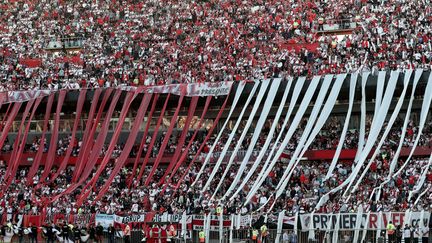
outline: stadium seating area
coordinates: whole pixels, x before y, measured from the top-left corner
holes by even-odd
[[[406,1],[402,0],[380,1],[355,0],[351,1],[235,1],[231,0],[217,1],[133,1],[19,1],[15,0],[0,4],[0,34],[2,41],[0,45],[0,70],[1,90],[48,89],[95,87],[109,87],[121,85],[154,85],[159,84],[245,80],[286,75],[308,75],[350,72],[357,70],[389,70],[418,68],[429,69],[432,61],[431,32],[431,7],[427,1]],[[52,41],[78,37],[84,39],[83,46],[75,53],[70,53],[64,48],[57,52],[52,53],[43,49]],[[357,25],[356,29],[350,29],[345,37],[336,33],[323,31],[325,26],[345,28],[340,22]]]

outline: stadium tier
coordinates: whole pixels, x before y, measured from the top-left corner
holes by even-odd
[[[314,230],[326,230],[326,219],[319,215],[338,215],[335,220],[346,214],[353,222],[341,225],[331,230],[353,230],[359,217],[368,222],[358,234],[351,233],[350,239],[366,237],[367,232],[384,229],[389,217],[401,223],[411,221],[423,229],[429,226],[432,176],[432,124],[429,113],[432,97],[432,75],[426,71],[418,69],[387,72],[342,74],[295,78],[291,77],[260,80],[249,82],[234,82],[191,84],[175,84],[167,86],[107,88],[103,89],[15,91],[0,93],[2,130],[0,135],[3,215],[5,222],[15,221],[20,217],[40,222],[65,222],[65,216],[88,223],[95,222],[125,227],[128,217],[136,217],[132,229],[140,228],[159,216],[176,225],[183,236],[189,230],[197,232],[209,223],[219,225],[217,214],[226,215],[228,231],[230,223],[242,229],[265,219],[268,225],[282,220],[282,227],[302,230],[304,240],[314,236]],[[331,237],[339,238],[346,235],[333,232]],[[365,218],[372,213],[375,221]],[[118,217],[126,217],[125,222],[119,222]],[[210,237],[210,225],[206,230]]]
[[[320,242],[428,242],[432,223],[432,120],[430,116],[432,96],[432,4],[430,0],[266,0],[146,0],[91,0],[2,0],[0,4],[0,214],[0,242],[106,242],[246,242],[275,243]]]

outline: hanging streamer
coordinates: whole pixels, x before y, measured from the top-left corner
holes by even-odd
[[[230,120],[231,117],[233,112],[237,107],[237,104],[240,97],[246,84],[245,82],[240,82],[238,85],[234,99],[234,100],[229,113],[219,133],[213,143],[213,144],[210,149],[194,181],[191,186],[195,186],[195,184],[200,178],[205,168],[208,164],[215,148],[217,145],[221,137],[224,132],[226,126]],[[254,83],[254,86],[251,92],[252,93],[254,93],[256,89],[257,83]]]
[[[87,189],[89,187],[93,187],[100,175],[107,165],[110,160],[111,160],[114,149],[117,144],[118,139],[123,129],[123,125],[129,111],[130,106],[138,93],[141,91],[139,90],[135,90],[127,93],[116,127],[101,163],[91,181],[87,183],[84,189]],[[96,144],[103,144],[108,130],[109,123],[111,119],[112,115],[110,115],[108,120],[105,120],[100,132],[98,132],[104,136],[98,136],[99,141],[96,142]],[[84,170],[84,175],[81,179],[81,183],[89,176],[95,165],[94,163],[88,163]],[[98,153],[93,153],[89,156],[91,161],[96,161],[99,157],[100,152]],[[95,150],[99,152],[102,147],[101,145],[100,147]]]
[[[145,185],[148,186],[153,176],[157,169],[165,151],[165,149],[171,136],[173,130],[177,120],[178,114],[180,110],[185,94],[185,89],[183,89],[178,102],[178,105],[173,116],[171,120],[170,125],[167,131],[164,139],[160,148],[159,147],[159,152],[156,158],[152,168],[145,182]]]
[[[140,169],[138,176],[137,181],[140,182],[143,174],[145,170],[147,164],[150,158],[151,152],[152,154],[152,149],[157,138],[159,132],[159,128],[162,122],[164,115],[165,111],[167,107],[170,96],[170,94],[168,94],[165,100],[164,106],[163,107],[156,125],[154,129],[153,135],[149,144],[148,149]]]
[[[249,117],[246,124],[240,137],[236,143],[236,145],[222,176],[215,190],[211,199],[213,199],[217,193],[220,187],[223,183],[226,176],[232,164],[243,141],[246,136],[251,125],[255,117],[255,115],[266,92],[269,84],[271,80],[264,80],[262,84],[254,105],[251,112],[249,113]],[[273,100],[277,92],[280,82],[276,82],[271,84],[274,89],[269,91],[268,97]],[[259,122],[262,124],[257,124],[256,130],[252,139],[251,144],[252,146],[253,140],[257,140],[261,129],[263,124],[264,124],[264,120],[260,119]],[[271,103],[267,103],[261,114],[261,117],[266,116],[271,107]],[[207,186],[205,186],[203,190],[213,181],[209,178],[207,182]],[[249,156],[251,155],[252,151],[251,149]],[[217,172],[217,168],[213,171]]]
[[[9,176],[9,180],[7,182],[5,188],[1,191],[4,192],[7,190],[16,174],[18,167],[20,163],[27,140],[28,134],[30,127],[31,121],[32,121],[37,109],[41,102],[43,97],[38,97],[40,98],[37,98],[34,104],[29,118],[28,119],[24,132],[24,134],[20,146],[19,144],[19,148],[15,147],[14,146],[14,150],[16,150],[16,154],[10,158],[12,162],[13,167]],[[23,118],[27,117],[26,113],[25,116],[23,114]],[[17,137],[16,140],[20,140]],[[31,103],[33,102],[28,102]],[[21,132],[21,127],[20,130]]]
[[[66,94],[66,90],[61,90],[58,97],[56,112],[54,120],[54,125],[51,134],[51,136],[49,148],[47,155],[47,160],[46,158],[44,170],[39,181],[43,183],[51,171],[52,166],[54,162],[55,157],[57,150],[58,133],[59,129],[60,115],[63,105]]]
[[[264,144],[261,149],[259,154],[257,158],[248,172],[246,176],[242,178],[242,182],[240,186],[230,198],[229,201],[232,201],[237,195],[244,187],[258,167],[266,153],[269,146],[272,141],[274,133],[278,124],[284,107],[289,94],[293,79],[290,77],[288,80],[287,86],[285,89],[282,99],[280,103],[274,120],[268,135]],[[235,189],[238,183],[240,178],[243,174],[238,174],[232,183],[225,196],[223,197],[229,196],[229,192]],[[287,121],[288,119],[286,116],[285,118]]]
[[[360,155],[364,147],[364,142],[366,126],[366,86],[367,80],[370,74],[370,72],[364,72],[366,73],[362,73],[362,81],[361,85],[362,91],[361,108],[360,123],[359,136],[359,140],[355,157],[354,162],[358,161]]]
[[[211,127],[207,133],[207,135],[204,139],[201,145],[196,153],[179,180],[178,181],[174,191],[174,196],[184,179],[187,174],[191,169],[192,166],[206,145],[207,142],[213,134],[213,131],[217,125],[222,115],[222,114],[225,110],[225,108],[229,99],[229,95],[227,95],[223,104],[219,110],[219,112],[216,117],[213,123],[215,125],[211,126]],[[228,116],[227,121],[230,120]]]
[[[275,241],[275,243],[279,243],[280,242],[280,238],[282,234],[283,225],[283,221],[285,216],[285,210],[283,210],[278,214],[277,229],[277,233]]]
[[[328,180],[333,174],[334,168],[335,168],[340,154],[344,145],[345,141],[346,134],[348,130],[350,118],[351,118],[352,109],[354,101],[356,82],[357,84],[358,72],[351,74],[350,87],[349,96],[349,100],[348,109],[340,139],[335,153],[326,175],[324,179],[322,180],[324,181]]]
[[[25,124],[26,119],[29,113],[31,108],[33,105],[35,100],[31,100],[27,102],[24,113],[23,113],[20,125],[18,128],[18,132],[17,136],[13,145],[13,149],[11,158],[6,169],[5,176],[5,180],[8,181],[10,176],[14,179],[15,175],[11,175],[11,172],[15,166],[14,164],[14,160],[18,151],[19,143],[21,139],[22,131]]]
[[[228,189],[223,196],[222,199],[223,200],[227,197],[237,184],[244,171],[255,148],[255,146],[261,133],[262,129],[264,125],[267,120],[267,117],[270,111],[272,106],[281,82],[281,79],[275,79],[271,81],[272,83],[266,98],[264,105],[260,114],[259,119],[254,129],[253,135],[250,141],[249,140],[249,145],[245,155],[240,165],[240,167],[233,181]],[[252,116],[252,112],[254,115],[256,111],[252,111],[250,117],[253,121],[254,116]],[[237,146],[241,144],[240,140]],[[222,184],[222,178],[220,182]],[[236,152],[233,155],[235,156]],[[278,122],[274,122],[275,124]],[[224,176],[221,177],[224,178]]]
[[[411,201],[411,199],[414,194],[419,192],[423,185],[425,181],[427,174],[432,163],[432,154],[431,154],[427,164],[423,170],[421,175],[414,188],[414,189],[409,192],[408,201]]]
[[[334,193],[338,191],[352,182],[357,175],[363,164],[370,152],[379,134],[383,124],[389,108],[393,95],[394,90],[396,86],[397,80],[399,73],[397,72],[392,72],[390,79],[387,86],[386,92],[383,103],[378,114],[380,114],[378,118],[372,122],[371,130],[365,146],[360,155],[358,161],[355,161],[355,166],[353,170],[347,179],[341,184],[335,188],[331,190],[321,197],[315,208],[315,209],[319,209],[322,205],[328,201],[329,195]]]
[[[404,88],[400,97],[388,122],[385,130],[378,145],[375,150],[373,155],[370,159],[368,164],[361,175],[354,187],[352,191],[352,193],[356,190],[359,184],[362,180],[369,168],[373,161],[374,161],[386,139],[391,129],[399,114],[399,112],[404,102],[407,89],[409,84],[412,71],[411,69],[405,76],[404,83]]]
[[[116,162],[115,167],[111,173],[108,179],[100,190],[95,200],[95,202],[99,200],[105,194],[109,187],[112,183],[115,177],[120,171],[123,168],[126,161],[134,144],[139,131],[139,129],[144,119],[144,117],[151,99],[151,94],[145,94],[137,113],[137,115],[133,124],[127,141],[124,147],[122,152]]]
[[[190,124],[194,115],[197,105],[199,97],[198,96],[194,96],[191,100],[189,107],[188,114],[181,134],[180,137],[176,143],[176,149],[170,163],[169,163],[168,167],[159,182],[159,185],[162,185],[166,178],[176,164],[178,163],[179,157],[183,149],[183,146],[185,142],[186,136],[189,132]],[[185,152],[189,152],[186,149]]]
[[[189,150],[195,140],[195,138],[201,128],[203,123],[204,123],[205,116],[208,110],[210,103],[212,99],[212,96],[208,96],[201,116],[198,125],[189,141],[189,142],[182,155],[172,172],[170,172],[170,175],[166,182],[164,187],[161,193],[164,193],[171,180],[185,160],[189,153]],[[165,175],[163,178],[167,176]]]
[[[256,89],[259,86],[255,83],[256,84],[253,89],[246,102],[227,140],[217,161],[213,168],[211,173],[205,185],[201,189],[201,193],[205,192],[210,185],[210,183],[214,183],[213,179],[222,163],[223,159],[224,159],[226,154],[231,146],[231,142],[233,141],[234,137],[237,133],[239,127],[243,120],[243,117],[255,93]],[[269,83],[267,79],[266,81],[262,83],[258,97],[255,102],[254,109],[257,109],[256,104],[261,102],[261,100],[264,95],[264,93],[267,89]],[[237,145],[242,143],[242,139],[247,134],[248,127],[245,127],[238,141],[236,141]],[[253,115],[250,115],[248,120],[253,119]],[[236,151],[234,151],[231,156],[232,156],[235,156]],[[220,181],[222,181],[222,177]],[[231,163],[231,157],[230,158]],[[249,120],[248,123],[249,125]]]
[[[321,76],[315,76],[312,80],[306,92],[293,120],[292,121],[286,134],[283,140],[280,144],[275,143],[271,153],[267,160],[272,159],[271,162],[265,170],[263,169],[259,176],[259,178],[253,186],[248,195],[244,204],[248,203],[262,184],[267,177],[282,154],[288,143],[302,119],[305,112],[309,105],[321,78]],[[271,156],[277,147],[279,144],[279,148],[274,156],[271,159]]]
[[[39,168],[40,162],[44,151],[45,145],[45,138],[49,120],[53,103],[55,96],[54,92],[49,96],[48,100],[45,113],[44,120],[42,135],[41,137],[39,146],[33,162],[28,174],[27,175],[27,184],[29,185],[33,182],[33,178],[37,172]]]
[[[91,173],[91,172],[94,167],[99,156],[105,140],[108,130],[109,125],[115,108],[122,92],[121,90],[114,90],[114,96],[111,101],[110,105],[106,113],[105,118],[97,137],[96,141],[91,149],[90,156],[84,156],[87,160],[86,168],[84,169],[79,178],[79,181],[75,183],[70,186],[64,191],[56,196],[52,197],[50,201],[51,203],[57,200],[62,196],[66,195],[72,192],[80,186],[81,186]],[[123,108],[128,105],[125,101]],[[118,123],[122,122],[120,119]],[[110,147],[112,145],[110,142]],[[102,111],[99,111],[100,114]],[[124,109],[121,110],[124,111]]]
[[[393,176],[394,179],[398,174],[402,172],[403,170],[408,164],[417,146],[423,131],[424,126],[429,112],[432,99],[432,72],[429,76],[428,82],[422,104],[422,107],[420,115],[420,122],[417,136],[411,149],[411,151],[408,157],[404,163],[399,169]]]
[[[141,158],[142,152],[146,143],[146,141],[151,122],[156,106],[158,100],[159,94],[154,94],[151,109],[149,113],[143,135],[141,141],[134,163],[131,176],[129,178],[128,183],[128,187],[129,189],[134,179],[138,165],[139,162]]]
[[[280,196],[285,189],[290,179],[295,167],[297,166],[304,154],[319,132],[327,120],[335,104],[341,88],[344,81],[346,77],[346,74],[342,74],[337,76],[336,80],[326,102],[325,103],[320,115],[318,118],[316,117],[322,105],[324,98],[319,95],[308,122],[311,126],[307,125],[304,131],[297,147],[277,187],[276,197],[274,203],[270,208],[272,209],[276,201]],[[330,83],[332,76],[326,76],[324,82]],[[328,87],[323,87],[326,88],[319,93],[325,96],[327,92]],[[316,122],[316,123],[311,132],[312,124]],[[308,137],[306,143],[305,142],[307,135]],[[300,155],[298,154],[301,149]]]
[[[54,174],[50,180],[54,181],[64,169],[66,169],[71,154],[74,147],[75,142],[76,138],[76,134],[81,115],[82,109],[86,98],[87,90],[83,88],[80,92],[77,104],[75,115],[74,123],[73,127],[70,141],[64,157],[58,169],[55,174]]]
[[[94,117],[102,89],[96,89],[93,95],[90,110],[85,127],[82,140],[82,145],[79,151],[72,178],[72,182],[77,182],[78,178],[81,173],[83,165],[83,158],[86,158],[89,154],[91,148],[93,144],[94,136],[96,129],[95,125],[99,123],[104,108],[112,92],[112,89],[107,89],[104,94],[98,113],[94,120]]]

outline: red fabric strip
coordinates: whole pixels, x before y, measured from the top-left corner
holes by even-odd
[[[32,165],[27,176],[27,183],[28,185],[32,183],[33,183],[33,178],[37,172],[39,168],[40,162],[44,151],[45,143],[45,138],[49,120],[51,112],[53,102],[55,97],[55,93],[53,93],[49,95],[46,109],[44,119],[43,129],[42,133],[41,140],[39,147]]]
[[[11,126],[13,122],[21,107],[22,103],[15,103],[12,109],[11,113],[8,117],[5,125],[3,129],[0,137],[0,149],[4,147],[3,146],[9,132]]]
[[[66,94],[66,90],[61,90],[59,94],[54,122],[54,127],[53,127],[51,136],[49,148],[47,156],[47,161],[46,159],[44,170],[39,182],[44,182],[46,177],[48,176],[51,171],[52,166],[54,162],[55,157],[57,150],[58,132],[59,128],[60,116],[61,111],[64,101]]]
[[[21,121],[20,125],[18,129],[18,132],[13,145],[13,149],[12,153],[11,158],[8,162],[8,164],[5,175],[5,180],[9,182],[9,177],[11,177],[11,173],[15,165],[14,164],[14,160],[16,156],[18,153],[18,148],[21,140],[22,130],[25,125],[25,122],[28,115],[29,114],[32,107],[35,102],[35,100],[34,99],[27,102]],[[14,177],[12,174],[12,178]]]
[[[150,127],[152,118],[153,118],[153,114],[155,110],[159,95],[159,94],[155,93],[153,97],[153,100],[151,109],[148,115],[148,117],[146,125],[141,141],[140,146],[139,146],[132,171],[132,173],[128,180],[128,188],[130,188],[132,182],[134,177],[135,177],[137,167],[141,157],[144,146],[146,143],[146,138],[148,134],[148,131]]]
[[[33,106],[30,116],[26,125],[23,137],[20,144],[19,148],[16,149],[17,153],[16,152],[15,157],[11,157],[12,164],[13,166],[10,174],[8,177],[5,187],[2,191],[3,193],[7,190],[16,174],[24,149],[26,145],[28,134],[30,127],[31,122],[35,114],[37,109],[41,102],[43,98],[44,97],[41,97],[37,98]]]
[[[198,124],[198,129],[195,129],[194,133],[191,138],[187,146],[180,159],[171,173],[162,191],[163,194],[166,189],[166,188],[171,181],[172,177],[174,176],[181,165],[182,165],[189,153],[189,150],[193,143],[198,132],[202,125],[204,121],[205,116],[208,110],[210,103],[212,99],[212,96],[208,96],[206,100],[206,102]],[[165,175],[163,178],[167,177]]]
[[[113,150],[117,144],[117,141],[120,134],[130,106],[133,100],[140,91],[141,93],[141,89],[134,92],[128,92],[121,112],[116,129],[111,140],[105,155],[100,165],[92,179],[87,183],[83,189],[83,191],[87,190],[87,192],[80,194],[82,195],[78,200],[76,204],[81,205],[83,200],[88,197],[88,196],[95,184],[100,175],[103,171],[111,159]],[[135,139],[132,142],[134,143]],[[128,141],[129,144],[129,138]],[[91,169],[93,168],[88,168]]]
[[[165,111],[167,107],[170,96],[170,93],[168,93],[163,107],[159,117],[153,133],[152,138],[148,147],[149,148],[148,150],[141,166],[137,180],[139,183],[141,179],[144,172],[149,159],[152,152],[152,149],[157,138],[158,132],[159,132],[159,128],[163,119]]]
[[[171,171],[172,169],[178,162],[179,157],[182,151],[186,136],[188,134],[190,125],[196,109],[199,97],[198,96],[194,96],[191,101],[190,104],[188,114],[186,119],[185,124],[179,139],[176,145],[176,149],[172,159],[165,172],[163,176],[160,180],[159,185],[161,185],[165,180],[165,179]]]
[[[89,154],[94,143],[94,136],[99,122],[106,104],[110,97],[113,89],[107,89],[105,92],[97,114],[95,119],[93,120],[95,110],[97,106],[99,97],[101,93],[101,89],[97,89],[98,93],[97,92],[93,95],[97,96],[97,99],[94,98],[88,120],[87,119],[85,133],[84,135],[81,149],[77,159],[77,163],[75,166],[74,173],[72,178],[72,182],[77,182],[80,175],[84,166],[84,161],[87,161],[83,158],[88,158]]]
[[[113,113],[121,94],[122,90],[114,90],[114,96],[112,100],[109,108],[106,114],[105,119],[98,134],[96,141],[91,149],[90,157],[86,156],[84,157],[86,160],[86,166],[81,175],[78,182],[71,185],[64,191],[58,195],[54,196],[50,201],[51,203],[57,200],[62,196],[66,195],[72,192],[77,188],[87,179],[96,163],[99,156],[105,140]]]
[[[71,138],[69,145],[63,160],[58,169],[56,173],[52,176],[51,181],[55,180],[62,171],[66,168],[75,143],[76,138],[75,138],[78,126],[80,119],[83,106],[84,102],[85,102],[87,91],[86,89],[81,89],[77,103],[77,105],[75,115],[74,123],[72,131]],[[97,103],[97,100],[96,102],[93,103]]]
[[[173,116],[171,120],[170,125],[165,136],[161,146],[159,149],[159,152],[154,163],[151,171],[150,172],[148,177],[146,178],[145,185],[148,186],[155,172],[158,167],[161,160],[164,154],[165,150],[166,147],[170,138],[175,125],[176,125],[177,118],[186,92],[185,91],[185,86],[182,87],[181,95],[179,99],[177,107]]]
[[[127,141],[125,145],[121,154],[115,163],[115,167],[111,173],[110,176],[103,186],[99,191],[98,195],[94,201],[97,201],[105,194],[115,177],[120,171],[123,167],[125,162],[129,156],[131,150],[135,142],[140,126],[142,123],[144,118],[151,99],[151,94],[146,93],[144,97],[138,110],[138,112],[134,122]]]
[[[227,96],[221,108],[220,108],[219,112],[214,121],[213,126],[209,129],[208,133],[197,152],[189,164],[187,168],[177,183],[177,184],[174,191],[175,194],[177,191],[177,190],[183,181],[186,175],[190,170],[193,164],[196,160],[204,147],[212,135],[214,129],[217,125],[225,109],[225,107],[229,98],[229,95],[227,95]],[[172,195],[174,196],[176,194]]]

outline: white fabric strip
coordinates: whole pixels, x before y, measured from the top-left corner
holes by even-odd
[[[314,217],[314,213],[313,211],[310,215],[310,219],[311,219],[309,223],[308,232],[308,239],[315,239],[315,230],[314,225],[312,220]]]
[[[362,238],[361,243],[365,242],[366,237],[367,233],[368,226],[370,217],[370,210],[367,214],[367,215],[365,223],[365,227],[363,229],[362,234]]]
[[[240,137],[236,142],[236,145],[222,176],[211,198],[211,201],[217,193],[220,187],[223,183],[226,176],[234,160],[237,156],[237,153],[244,139],[248,133],[248,131],[255,117],[257,111],[266,92],[271,80],[267,79],[262,82],[259,92],[251,112],[250,113],[246,124]],[[213,178],[220,166],[213,168],[212,174],[209,178],[206,184],[202,190],[202,192],[206,191],[212,182],[213,184]],[[269,96],[273,96],[273,100],[277,92],[277,88],[269,91]],[[272,104],[266,104],[267,114],[270,109]],[[274,87],[279,86],[280,82],[276,82],[271,86]],[[260,132],[259,130],[257,133],[254,133],[253,137],[258,137]],[[224,157],[224,153],[220,159],[222,161]],[[226,144],[230,145],[231,141]]]
[[[411,199],[413,195],[413,194],[418,193],[423,186],[425,180],[430,167],[432,163],[432,154],[431,154],[427,164],[423,169],[421,176],[417,182],[414,188],[409,192],[408,201],[408,203]]]
[[[211,219],[211,215],[209,214],[205,216],[205,220],[204,223],[205,223],[204,227],[205,231],[205,242],[208,243],[210,242],[210,233]]]
[[[348,178],[341,184],[335,188],[331,190],[321,197],[315,208],[315,209],[319,209],[324,203],[328,201],[330,194],[337,192],[341,189],[347,185],[352,183],[363,165],[363,164],[371,150],[381,130],[384,120],[387,115],[388,109],[390,105],[396,85],[399,72],[392,72],[388,86],[386,92],[385,98],[383,104],[380,108],[380,115],[372,125],[370,133],[364,149],[359,156],[359,160],[356,164]]]
[[[338,242],[339,229],[340,227],[339,228],[340,223],[339,223],[341,215],[340,216],[340,211],[337,215],[336,222],[334,226],[332,241],[333,242]]]
[[[298,164],[310,145],[314,140],[316,136],[326,122],[332,111],[335,104],[341,88],[344,81],[346,77],[346,74],[341,74],[336,77],[336,80],[320,114],[313,129],[310,133],[305,145],[299,146],[297,148],[291,159],[290,163],[287,168],[285,172],[288,172],[288,174],[284,174],[279,182],[278,189],[276,193],[276,199],[282,194],[286,187],[295,168]],[[322,101],[318,102],[317,100],[317,104],[320,109],[322,105]],[[327,92],[321,91],[325,96]],[[305,131],[302,136],[304,135],[308,136]],[[313,122],[308,121],[308,125]],[[300,155],[297,153],[301,149]],[[291,161],[296,161],[292,165]],[[298,143],[300,144],[302,141]],[[316,117],[313,118],[316,119]]]
[[[219,242],[222,243],[223,241],[223,209],[221,213],[219,216]]]
[[[307,78],[303,77],[298,79],[293,92],[288,110],[287,114],[285,117],[284,122],[279,133],[278,137],[277,137],[273,146],[270,152],[271,153],[267,155],[267,158],[259,173],[257,178],[252,186],[250,191],[257,190],[258,186],[258,182],[264,174],[266,170],[270,163],[270,161],[276,149],[279,144],[279,141],[281,141],[282,134],[284,134],[286,128],[288,123],[289,119],[290,118],[298,98],[301,92],[304,83],[306,79]],[[247,182],[243,182],[239,189],[238,189],[236,193],[238,193],[241,187],[242,189],[246,183]],[[320,79],[315,80],[318,82],[319,80]]]
[[[185,242],[186,242],[187,236],[187,218],[186,211],[184,211],[182,217],[181,221],[182,233],[182,237]]]
[[[337,162],[345,141],[346,134],[348,130],[350,118],[351,117],[352,109],[354,101],[356,82],[357,84],[358,72],[351,74],[350,87],[349,98],[349,102],[347,115],[345,119],[343,130],[342,130],[340,139],[334,156],[330,165],[327,173],[324,179],[324,181],[328,180],[333,174],[334,169],[336,166]]]
[[[375,150],[373,156],[369,159],[369,163],[363,171],[360,177],[354,187],[351,193],[352,193],[357,189],[363,178],[369,170],[370,166],[380,151],[380,149],[384,143],[394,123],[398,117],[401,108],[404,102],[406,93],[409,85],[410,79],[411,74],[407,74],[405,77],[404,82],[404,88],[400,97],[389,120],[385,130],[378,145]]]
[[[247,83],[241,82],[238,85],[234,99],[233,103],[230,110],[226,120],[221,129],[209,151],[200,170],[197,175],[195,180],[192,184],[193,187],[198,180],[209,162],[214,150],[220,139],[225,129],[225,128],[230,120],[231,116],[233,112],[236,108],[238,101],[241,95],[246,84]],[[257,86],[257,82],[255,82],[254,86],[251,92],[251,93],[255,91]]]
[[[283,210],[279,213],[278,218],[277,229],[277,233],[275,241],[275,243],[279,243],[280,242],[280,238],[282,234],[283,222],[285,214],[285,210]]]
[[[431,185],[429,184],[427,188],[421,193],[420,194],[414,203],[414,206],[417,205],[421,198],[431,189]]]
[[[237,190],[231,197],[228,201],[232,201],[237,194],[241,191],[255,171],[261,162],[263,157],[264,157],[271,142],[275,131],[278,124],[289,93],[293,78],[292,80],[291,76],[288,81],[287,86],[285,90],[280,104],[278,109],[274,120],[268,135],[264,144],[258,156],[245,178],[243,178],[240,186]],[[238,180],[234,180],[223,199],[227,196],[229,196],[229,192],[235,188],[238,183]],[[242,174],[237,174],[236,178],[242,176]],[[288,119],[286,116],[286,122]],[[298,93],[297,96],[298,98]]]
[[[242,121],[243,116],[247,109],[249,104],[251,101],[255,93],[259,83],[257,80],[254,85],[250,94],[238,118],[233,129],[230,134],[228,139],[224,146],[220,156],[218,159],[216,164],[212,170],[212,172],[206,184],[202,190],[203,191],[205,190],[208,185],[208,184],[213,178],[221,164],[228,150],[233,139],[237,132],[238,128]],[[210,149],[209,155],[211,156],[212,155],[212,151]],[[212,147],[217,145],[216,141],[215,141]],[[198,179],[198,175],[194,182],[195,183]],[[229,119],[227,119],[226,122],[227,123]]]
[[[362,73],[362,81],[361,86],[362,90],[361,109],[360,121],[359,138],[356,155],[354,161],[358,161],[360,154],[364,147],[366,119],[366,86],[367,80],[370,74],[370,72],[364,72],[366,73]]]
[[[320,76],[315,76],[312,80],[297,111],[295,116],[286,134],[284,139],[280,145],[278,150],[272,160],[271,163],[262,174],[260,178],[249,193],[244,204],[248,203],[261,185],[279,159],[284,150],[301,120],[314,94],[320,79]],[[271,155],[267,158],[270,159]]]
[[[422,73],[422,70],[416,70],[416,71],[412,87],[411,95],[406,113],[406,114],[403,126],[401,130],[401,136],[398,147],[396,151],[390,164],[389,171],[388,175],[386,180],[379,185],[378,187],[374,188],[371,194],[370,199],[371,200],[377,190],[376,199],[380,198],[381,188],[391,180],[391,177],[397,164],[400,153],[403,146],[407,128],[410,118],[412,106],[415,96],[415,92],[417,85]],[[409,79],[410,78],[412,74],[412,70],[408,70],[405,74],[405,83],[407,78]]]
[[[374,115],[373,119],[375,119],[379,113],[378,112],[382,103],[384,88],[386,77],[386,71],[382,71],[378,72],[377,86],[376,93],[375,106]]]
[[[233,237],[234,221],[234,214],[231,214],[230,218],[231,222],[230,227],[229,238],[229,242],[233,242]]]
[[[237,172],[236,176],[233,181],[231,185],[222,198],[223,201],[227,197],[237,184],[243,174],[244,171],[255,148],[255,146],[261,134],[262,129],[264,125],[267,120],[267,118],[272,106],[278,90],[282,79],[273,79],[271,85],[261,113],[260,114],[259,119],[254,129],[253,135],[250,142],[249,141],[249,146]],[[251,114],[250,119],[251,124],[253,120],[256,112],[256,110],[252,110],[253,114]],[[241,145],[241,141],[237,144],[236,148]],[[220,184],[223,182],[224,176],[221,179]],[[234,153],[232,158],[237,155]],[[216,194],[218,187],[214,193]],[[229,168],[227,167],[226,172]],[[276,124],[276,122],[273,123]]]
[[[401,173],[406,166],[409,162],[411,158],[414,153],[417,146],[425,124],[427,116],[429,112],[430,107],[432,98],[432,72],[429,77],[428,82],[423,99],[422,107],[420,115],[420,122],[417,136],[416,137],[414,144],[406,161],[405,162],[393,176],[394,179],[399,173]]]
[[[353,242],[358,242],[359,232],[360,234],[362,220],[363,212],[363,206],[361,205],[359,205],[357,209],[356,221],[356,225],[354,231],[354,235]]]

